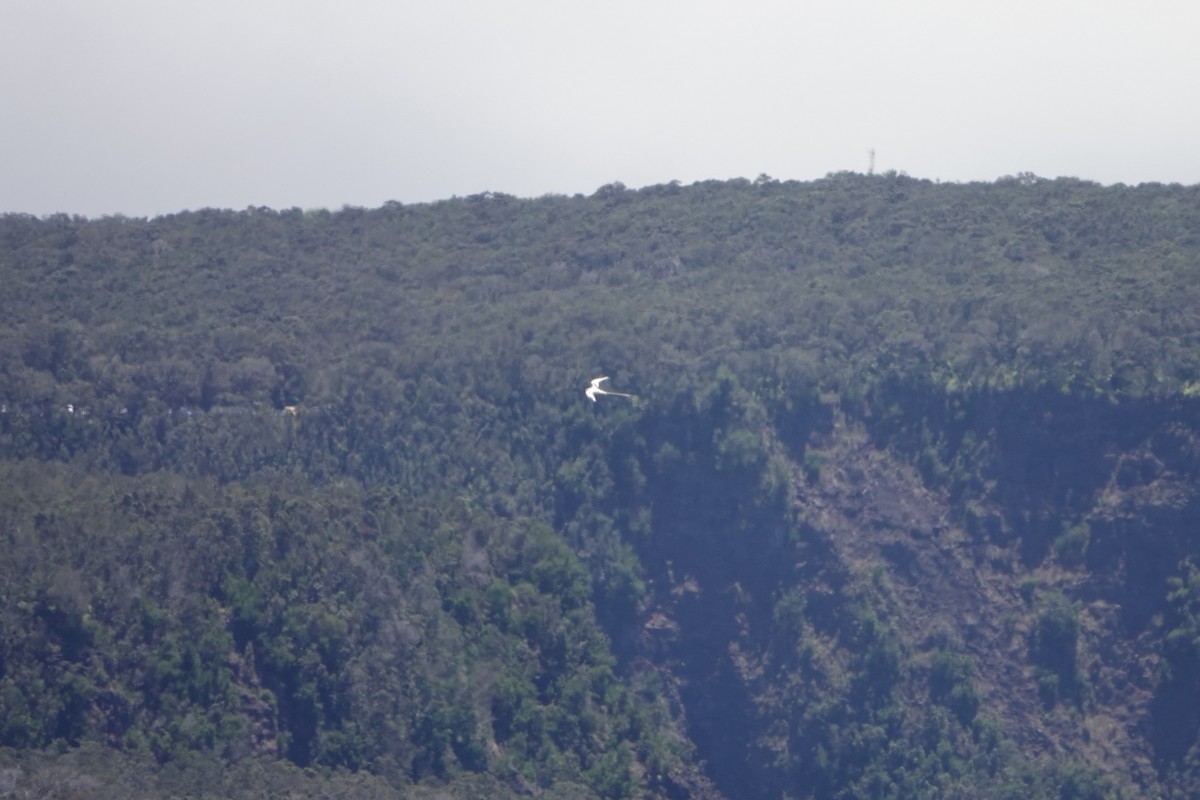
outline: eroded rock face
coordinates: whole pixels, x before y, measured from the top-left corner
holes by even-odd
[[[666,676],[709,775],[729,796],[774,798],[853,767],[830,765],[830,729],[876,733],[879,741],[848,745],[840,757],[930,728],[930,709],[944,708],[966,728],[996,730],[1029,760],[1056,759],[1085,764],[1117,785],[1152,789],[1172,760],[1182,759],[1197,735],[1184,709],[1164,708],[1159,653],[1168,582],[1198,547],[1189,534],[1199,511],[1197,429],[1186,408],[1055,409],[1033,431],[1015,435],[1025,402],[991,403],[986,414],[952,432],[929,421],[941,458],[951,460],[969,430],[975,451],[955,465],[965,476],[938,477],[914,454],[871,429],[871,420],[836,413],[788,449],[821,454],[818,475],[791,459],[791,492],[788,507],[769,514],[749,486],[700,467],[657,488],[653,531],[638,550],[653,590],[629,656]]]

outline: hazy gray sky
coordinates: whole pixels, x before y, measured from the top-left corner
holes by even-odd
[[[197,208],[376,206],[390,199],[414,203],[491,190],[523,196],[591,191],[614,180],[630,186],[767,174],[780,179],[812,179],[839,170],[867,171],[869,148],[876,150],[876,169],[950,181],[985,180],[1026,171],[1049,177],[1070,175],[1106,183],[1200,182],[1200,45],[1200,4],[1191,0],[905,0],[693,0],[420,0],[77,0],[0,0],[0,212],[154,215]]]

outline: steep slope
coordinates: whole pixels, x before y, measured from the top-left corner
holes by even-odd
[[[670,676],[692,736],[714,779],[728,794],[747,797],[833,796],[847,788],[958,797],[970,786],[978,796],[1003,796],[1019,784],[1022,769],[1064,770],[1037,791],[1057,784],[1098,792],[1187,792],[1177,774],[1198,731],[1163,706],[1168,668],[1160,659],[1170,587],[1198,554],[1190,532],[1196,510],[1197,416],[1191,403],[1126,407],[1060,402],[1051,434],[1009,437],[1007,427],[1020,424],[1030,398],[944,398],[968,412],[923,417],[926,448],[915,453],[899,444],[904,426],[832,407],[828,416],[816,414],[804,439],[790,442],[788,508],[763,503],[764,486],[693,453],[694,463],[649,478],[653,525],[636,546],[653,588],[629,657]],[[968,763],[936,778],[921,761],[944,746]],[[778,449],[758,479],[770,483],[780,455]],[[1032,481],[1025,466],[1040,464],[1041,477]],[[1035,401],[1047,416],[1055,402]],[[867,713],[839,713],[839,705]]]
[[[1200,582],[1196,536],[1200,370],[1200,189],[1108,186],[1024,176],[988,184],[941,185],[897,175],[841,175],[814,182],[727,181],[526,200],[491,194],[427,205],[321,211],[198,211],[151,220],[3,217],[0,229],[0,542],[10,557],[0,562],[0,784],[26,791],[213,793],[218,773],[274,776],[314,796],[356,785],[375,796],[749,797],[1191,797],[1199,788]],[[582,389],[600,373],[638,396],[587,401]],[[105,779],[98,746],[118,755]]]

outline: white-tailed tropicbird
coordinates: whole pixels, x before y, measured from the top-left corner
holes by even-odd
[[[632,394],[610,391],[600,388],[600,384],[608,379],[607,375],[592,380],[590,385],[584,392],[592,402],[596,402],[596,397],[598,394],[603,395],[610,395],[634,398]]]

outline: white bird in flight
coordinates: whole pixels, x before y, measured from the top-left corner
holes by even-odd
[[[610,391],[600,388],[601,383],[608,380],[608,376],[602,376],[592,380],[590,385],[584,392],[592,402],[596,402],[596,395],[612,395],[633,398],[632,394]]]

